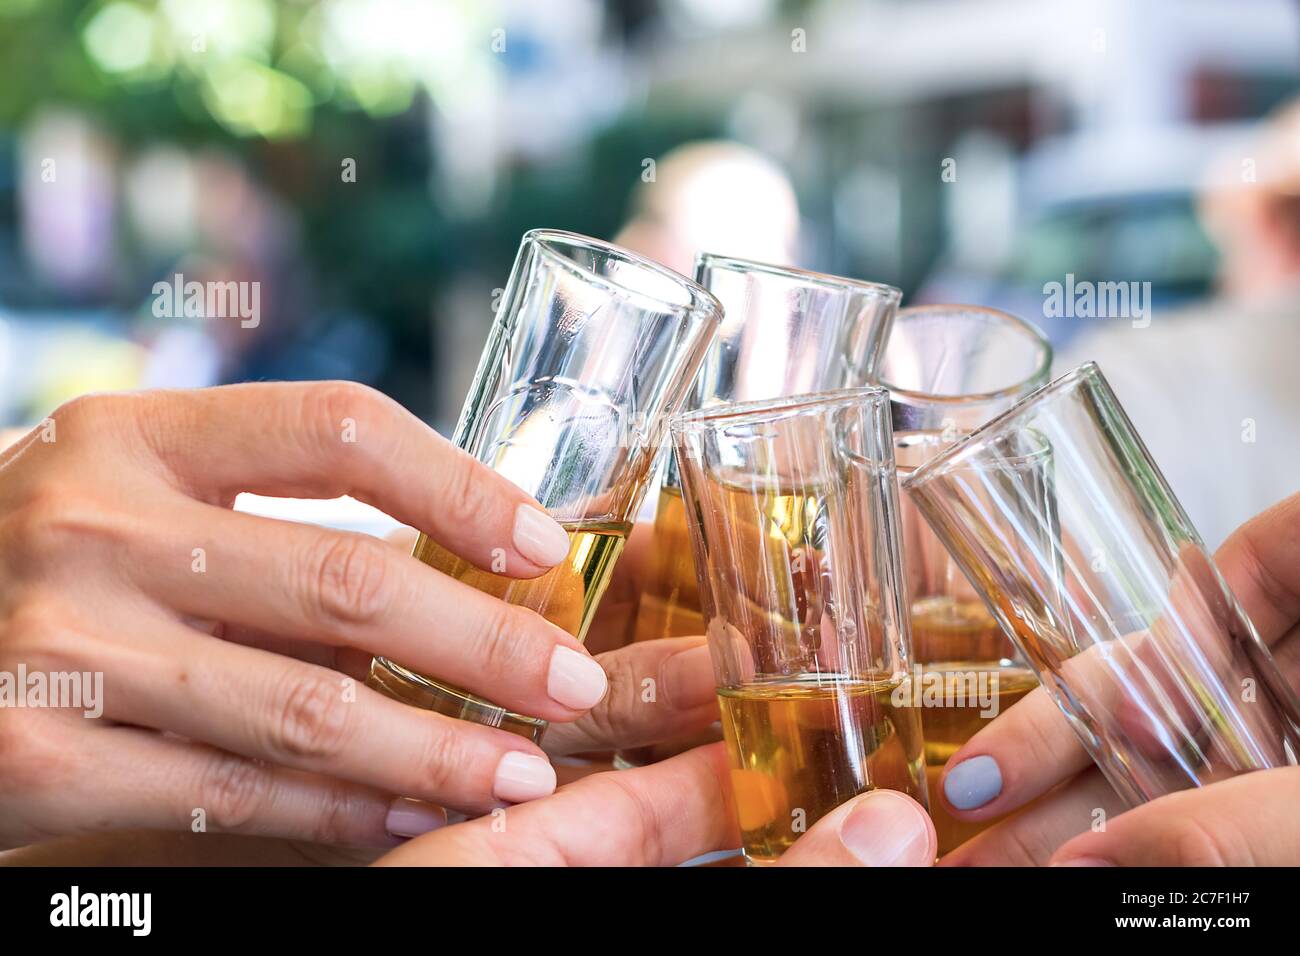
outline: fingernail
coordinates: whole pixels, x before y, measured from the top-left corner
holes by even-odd
[[[547,690],[550,697],[562,705],[577,710],[588,710],[603,698],[608,688],[608,681],[602,666],[590,657],[564,646],[557,646],[552,653],[548,674]]]
[[[385,828],[390,835],[402,837],[415,837],[440,828],[446,825],[446,817],[441,808],[415,799],[401,797],[394,800],[391,804],[386,817]]]
[[[524,503],[517,508],[513,533],[515,547],[524,557],[537,564],[549,567],[558,564],[567,556],[570,546],[568,534],[556,521],[543,511]]]
[[[842,843],[863,865],[875,867],[884,866],[920,866],[932,862],[933,852],[929,845],[928,826],[920,808],[903,795],[887,790],[876,790],[864,795],[841,824],[839,835]]]
[[[498,764],[494,780],[493,793],[497,799],[513,803],[524,802],[546,796],[555,791],[557,780],[555,772],[547,758],[514,751],[505,755]]]
[[[1050,865],[1054,867],[1113,867],[1117,865],[1111,861],[1099,858],[1091,857],[1075,857],[1058,862],[1052,862]]]
[[[980,755],[961,762],[949,771],[944,780],[944,794],[951,807],[960,810],[970,810],[984,805],[999,795],[1002,787],[1002,778],[999,766],[992,756]]]
[[[717,691],[708,644],[702,644],[696,647],[673,654],[663,662],[662,676],[664,696],[677,708],[684,710],[703,705],[715,700]]]

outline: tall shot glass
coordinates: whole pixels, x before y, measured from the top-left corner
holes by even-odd
[[[704,626],[713,661],[743,847],[750,864],[773,862],[809,826],[853,795],[879,786],[905,792],[925,804],[927,796],[919,711],[914,705],[908,666],[908,622],[898,544],[897,496],[886,392],[874,387],[696,410],[673,419],[672,431],[695,560]]]
[[[897,471],[901,481],[939,452],[1047,382],[1053,354],[1050,345],[1039,329],[1009,313],[971,305],[926,305],[903,308],[897,313],[880,367],[879,380],[891,393]],[[901,502],[904,560],[911,606],[913,660],[926,690],[922,721],[939,852],[946,853],[995,822],[967,823],[949,815],[936,785],[946,761],[980,729],[1038,685],[1033,673],[906,496]]]
[[[1016,642],[1112,787],[1131,804],[1252,770],[1292,765],[1300,751],[1300,704],[1227,585],[1096,365],[1089,363],[1058,379],[914,472],[903,485],[1002,627]]]
[[[902,292],[890,286],[703,253],[696,260],[696,280],[718,298],[726,312],[685,406],[694,410],[729,403],[771,399],[866,385],[875,372]],[[703,634],[694,566],[687,546],[686,525],[676,462],[668,460],[656,509],[650,573],[642,592],[636,618],[635,640]]]
[[[524,237],[454,437],[456,445],[532,494],[570,534],[568,557],[540,578],[518,580],[477,568],[421,534],[413,556],[447,574],[510,603],[532,609],[581,640],[610,577],[648,485],[669,417],[684,399],[721,317],[721,306],[712,295],[692,281],[618,247],[570,233],[535,229]],[[373,660],[368,684],[404,702],[540,739],[547,722],[509,711],[475,695],[381,657]]]
[[[770,399],[866,385],[874,375],[902,292],[891,286],[704,253],[697,258],[696,279],[723,303],[725,315],[685,406],[693,410],[727,403]],[[631,635],[635,641],[703,634],[700,600],[688,538],[680,480],[674,460],[669,456],[659,489],[652,534]],[[686,741],[673,741],[654,747],[618,753],[618,766],[642,764],[679,750]]]

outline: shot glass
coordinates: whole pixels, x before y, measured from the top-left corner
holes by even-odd
[[[413,552],[419,560],[507,602],[528,607],[582,640],[647,489],[669,417],[682,403],[721,318],[721,306],[712,295],[692,281],[618,247],[570,233],[535,229],[524,237],[454,437],[456,445],[532,494],[571,535],[569,556],[550,571],[532,580],[518,580],[477,568],[421,534]],[[437,712],[502,728],[537,741],[547,722],[511,712],[484,699],[383,658],[373,660],[368,684],[396,698]]]
[[[900,503],[903,533],[903,557],[911,606],[912,648],[917,680],[925,686],[922,718],[934,821],[941,855],[996,822],[964,823],[949,814],[936,786],[945,762],[980,729],[1038,685],[1036,677],[906,496]],[[891,393],[897,473],[902,480],[939,452],[1047,382],[1052,358],[1051,345],[1035,326],[1003,311],[967,305],[924,305],[898,310],[880,367],[879,380]]]
[[[908,659],[908,618],[902,583],[896,487],[886,392],[870,387],[778,400],[701,409],[674,418],[672,431],[697,573],[703,623],[714,667],[744,852],[751,865],[773,862],[809,826],[852,796],[879,786],[901,791],[926,804],[927,794],[919,710],[915,705]]]
[[[1300,751],[1300,706],[1096,365],[1089,362],[1045,387],[913,472],[902,484],[1007,635],[1011,636],[1112,786],[1130,805],[1248,771],[1291,765]]]
[[[726,313],[685,406],[697,410],[727,403],[770,399],[866,385],[875,373],[901,294],[895,287],[704,253],[696,261],[696,280],[721,300]],[[662,474],[646,566],[630,638],[635,641],[703,634],[702,617],[696,575],[688,540],[680,479],[670,454]],[[707,738],[701,737],[618,753],[617,766],[647,763]]]

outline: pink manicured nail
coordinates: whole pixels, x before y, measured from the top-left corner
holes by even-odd
[[[603,698],[608,688],[608,680],[602,666],[590,657],[564,646],[556,646],[552,653],[548,674],[547,690],[550,697],[562,705],[577,710],[588,710]]]
[[[387,814],[385,828],[390,835],[405,837],[415,837],[440,828],[446,825],[445,812],[439,807],[409,798],[400,797],[393,801]]]
[[[514,750],[503,757],[497,767],[492,792],[497,799],[512,803],[524,802],[546,796],[555,791],[557,780],[555,770],[545,758],[520,752]]]
[[[516,510],[513,536],[515,547],[524,557],[537,564],[548,567],[558,564],[567,556],[570,546],[568,534],[556,521],[543,511],[523,503]]]

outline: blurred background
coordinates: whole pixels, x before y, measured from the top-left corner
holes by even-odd
[[[685,272],[701,248],[897,284],[910,301],[976,301],[1025,315],[1066,348],[1081,322],[1044,313],[1044,282],[1149,280],[1157,309],[1202,299],[1224,280],[1225,247],[1206,227],[1216,157],[1229,156],[1219,175],[1255,186],[1239,160],[1268,128],[1259,122],[1300,90],[1300,14],[1290,0],[873,0],[517,0],[0,0],[0,425],[38,422],[60,401],[85,390],[339,376],[375,384],[445,431],[453,425],[521,233],[541,225],[620,240]],[[160,309],[156,282],[258,282],[258,324]]]

